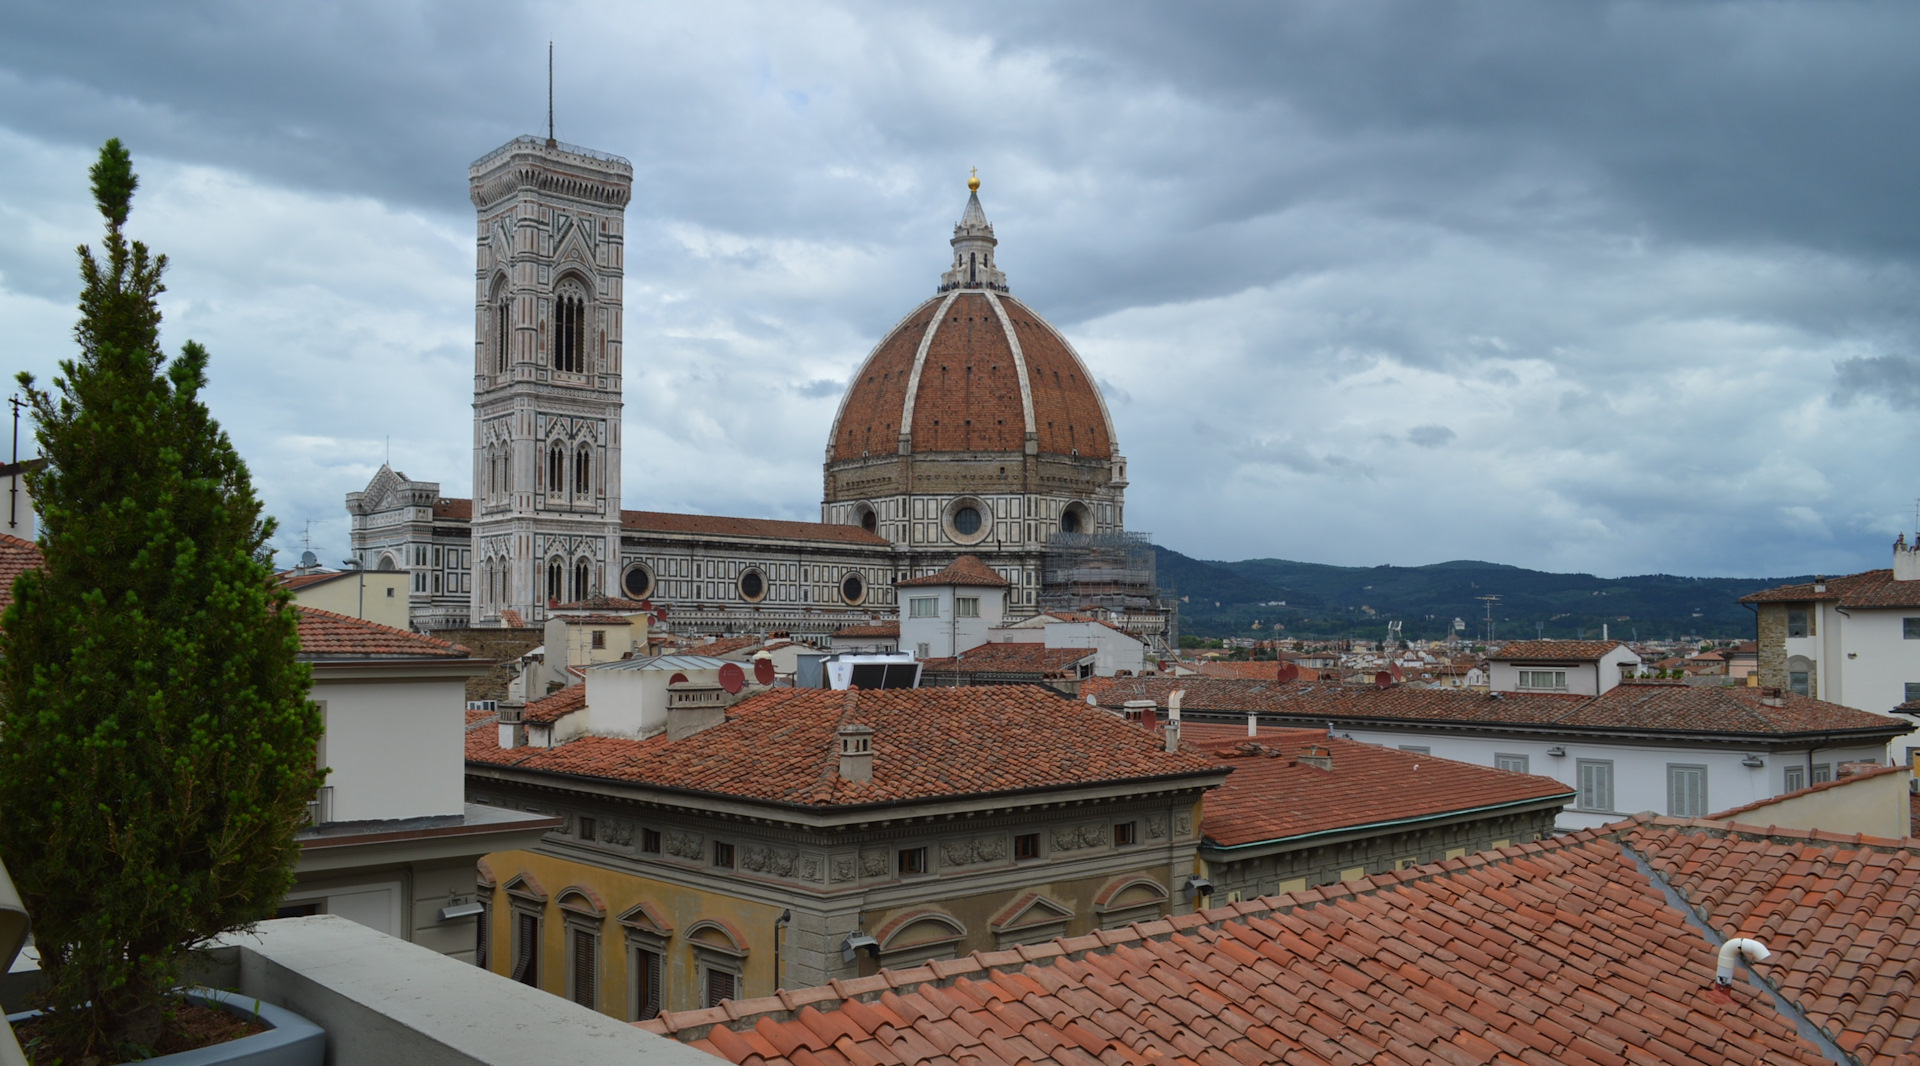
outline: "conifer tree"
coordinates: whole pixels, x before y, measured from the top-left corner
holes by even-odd
[[[82,245],[78,357],[63,361],[49,391],[22,373],[46,466],[27,478],[39,512],[43,568],[19,576],[0,634],[0,852],[29,910],[45,975],[48,1050],[72,1063],[152,1046],[188,950],[208,937],[269,916],[290,885],[298,848],[294,836],[319,781],[314,756],[320,717],[308,702],[309,672],[298,660],[297,613],[272,580],[267,541],[272,532],[240,457],[198,396],[206,381],[207,352],[192,341],[171,361],[158,349],[164,258],[122,234],[138,178],[118,139],[107,141],[91,171],[92,191],[106,223],[103,260]]]

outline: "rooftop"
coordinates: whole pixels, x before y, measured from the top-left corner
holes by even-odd
[[[1607,732],[1639,732],[1773,737],[1841,733],[1901,735],[1914,728],[1907,722],[1789,693],[1770,706],[1765,690],[1735,687],[1693,687],[1681,683],[1625,682],[1597,697],[1514,693],[1488,694],[1456,690],[1301,681],[1277,682],[1198,677],[1090,679],[1082,689],[1107,707],[1118,707],[1128,700],[1152,699],[1164,706],[1168,693],[1184,689],[1183,711],[1291,716],[1319,725],[1331,720],[1490,724]]]
[[[836,638],[856,639],[895,638],[899,637],[899,623],[894,622],[847,626],[838,629],[831,635]]]
[[[29,570],[37,569],[43,564],[43,558],[35,543],[7,534],[0,534],[0,611],[12,604],[14,580],[21,574]]]
[[[1324,729],[1263,730],[1250,739],[1240,725],[1184,723],[1181,739],[1233,769],[1224,786],[1205,797],[1201,830],[1209,843],[1233,847],[1392,822],[1408,822],[1500,807],[1570,800],[1574,790],[1551,778],[1515,773],[1329,736]],[[1331,770],[1298,761],[1298,754],[1311,743],[1331,753]]]
[[[1535,640],[1508,642],[1497,651],[1488,653],[1488,660],[1508,662],[1576,661],[1597,661],[1623,645],[1616,641]]]
[[[541,699],[527,703],[523,711],[523,721],[531,723],[550,723],[586,707],[586,687],[583,682],[564,688]]]
[[[745,1066],[944,1066],[955,1063],[1409,1063],[1820,1063],[1829,1061],[1771,996],[1742,975],[1725,991],[1710,989],[1721,936],[1755,937],[1775,953],[1755,968],[1859,1062],[1911,1062],[1920,1009],[1905,962],[1920,951],[1920,842],[1751,829],[1701,821],[1648,817],[1506,849],[1035,946],[985,953],[697,1011],[667,1013],[641,1027],[672,1035]]]
[[[299,606],[300,659],[307,661],[354,659],[462,659],[470,657],[469,648],[452,642],[312,607]]]
[[[1744,596],[1739,602],[1746,603],[1833,602],[1844,608],[1897,608],[1920,607],[1920,581],[1895,581],[1892,569],[1882,569],[1825,579],[1823,591],[1816,591],[1816,583],[1801,583],[1774,587]]]
[[[1003,588],[1010,586],[1010,582],[974,555],[969,554],[961,556],[939,572],[929,575],[895,582],[895,587],[951,586]]]
[[[1040,643],[1021,642],[1017,643],[989,643],[967,650],[957,657],[928,658],[922,661],[923,672],[933,673],[1030,675],[1039,678],[1050,677],[1071,671],[1081,662],[1093,659],[1097,653],[1092,648],[1049,648]]]
[[[765,519],[624,510],[620,513],[623,530],[681,535],[706,535],[768,540],[814,541],[880,547],[891,546],[889,541],[858,526]]]
[[[729,707],[724,723],[679,741],[582,736],[552,749],[499,749],[497,732],[477,728],[466,735],[468,762],[534,772],[630,782],[637,785],[809,807],[827,807],[917,801],[1146,779],[1192,778],[1194,786],[1217,784],[1218,760],[1190,752],[1167,753],[1160,738],[1110,715],[1038,688],[1001,686],[862,691],[775,689]],[[853,781],[839,777],[837,729],[845,723],[872,727],[873,780]]]

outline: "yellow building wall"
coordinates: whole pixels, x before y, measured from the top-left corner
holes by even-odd
[[[297,604],[358,618],[404,630],[410,629],[408,583],[411,574],[404,571],[362,571],[358,578],[352,574],[295,590],[293,596]]]
[[[708,919],[722,921],[747,939],[739,999],[770,994],[774,987],[773,923],[783,908],[528,851],[495,852],[486,859],[498,882],[489,904],[488,969],[507,977],[511,972],[514,898],[503,887],[521,873],[531,873],[549,895],[543,913],[539,987],[556,995],[567,996],[566,912],[556,904],[569,886],[587,887],[604,902],[607,913],[600,927],[600,979],[596,1010],[613,1017],[629,1021],[626,930],[616,919],[642,902],[650,904],[673,928],[662,963],[663,1010],[687,1010],[704,1006],[697,958],[685,935],[695,924]]]

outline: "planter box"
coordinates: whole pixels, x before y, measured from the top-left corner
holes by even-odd
[[[271,1027],[266,1031],[228,1042],[179,1053],[154,1057],[142,1062],[162,1066],[323,1066],[327,1036],[322,1029],[288,1010],[238,994],[203,988],[186,991],[186,998],[204,1005],[216,1007],[238,1016],[255,1019]],[[9,1025],[14,1025],[36,1016],[40,1012],[30,1011],[8,1016]]]

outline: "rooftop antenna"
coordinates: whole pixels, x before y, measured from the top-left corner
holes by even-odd
[[[1494,604],[1499,601],[1502,597],[1496,593],[1474,597],[1485,603],[1487,636],[1486,640],[1489,644],[1493,642],[1494,624],[1491,612]]]
[[[547,139],[547,144],[549,148],[557,146],[554,129],[553,88],[553,43],[550,39],[549,45],[548,82],[548,117],[549,135]]]
[[[12,471],[9,476],[9,514],[8,529],[16,529],[18,524],[17,503],[20,476],[19,467],[19,426],[22,401],[17,394],[8,399],[13,413]],[[1916,540],[1920,540],[1920,534],[1916,534]]]

